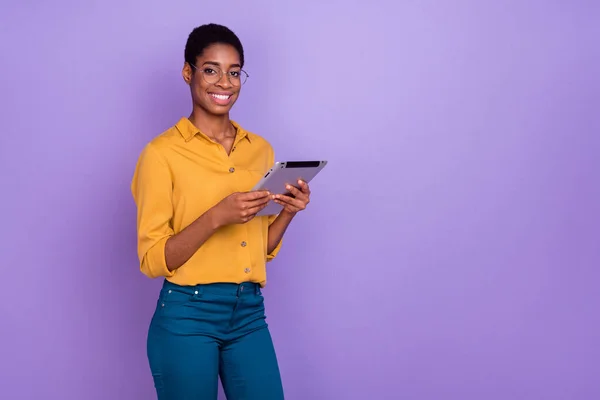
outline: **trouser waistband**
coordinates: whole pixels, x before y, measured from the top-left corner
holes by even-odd
[[[238,284],[234,283],[218,283],[202,284],[187,286],[179,285],[171,282],[165,279],[163,283],[163,287],[170,290],[175,290],[192,295],[200,295],[205,293],[210,294],[237,296],[253,294],[262,294],[261,286],[257,283],[249,282],[243,282]]]

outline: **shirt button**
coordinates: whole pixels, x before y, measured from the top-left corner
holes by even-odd
[[[245,273],[249,273],[251,271],[250,268],[245,268],[244,271]]]
[[[244,241],[242,241],[241,244],[242,247],[246,247],[247,243]]]
[[[230,174],[231,173],[235,172],[235,168],[233,167],[232,166],[229,170]]]

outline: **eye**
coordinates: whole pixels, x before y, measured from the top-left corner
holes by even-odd
[[[233,77],[239,78],[240,76],[240,72],[238,71],[231,71],[230,74]]]
[[[216,74],[216,71],[211,68],[205,68],[203,71],[205,74],[210,75]]]

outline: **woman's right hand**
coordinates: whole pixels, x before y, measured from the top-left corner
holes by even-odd
[[[226,197],[213,207],[212,212],[214,219],[218,227],[234,224],[242,224],[247,222],[254,218],[259,211],[266,207],[270,199],[270,192],[266,191],[253,191],[249,192],[236,192]]]

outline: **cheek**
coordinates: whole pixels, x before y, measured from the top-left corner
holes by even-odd
[[[197,93],[201,93],[206,91],[208,85],[204,80],[199,77],[196,77],[192,80],[191,84],[191,88],[192,86],[194,92]]]
[[[237,92],[234,92],[233,96],[233,100],[236,101],[238,100],[236,99],[238,99],[240,95],[240,91],[235,91]]]
[[[205,88],[201,85],[195,85],[192,87],[192,91],[195,99],[200,101],[206,98],[207,95],[206,88]]]

